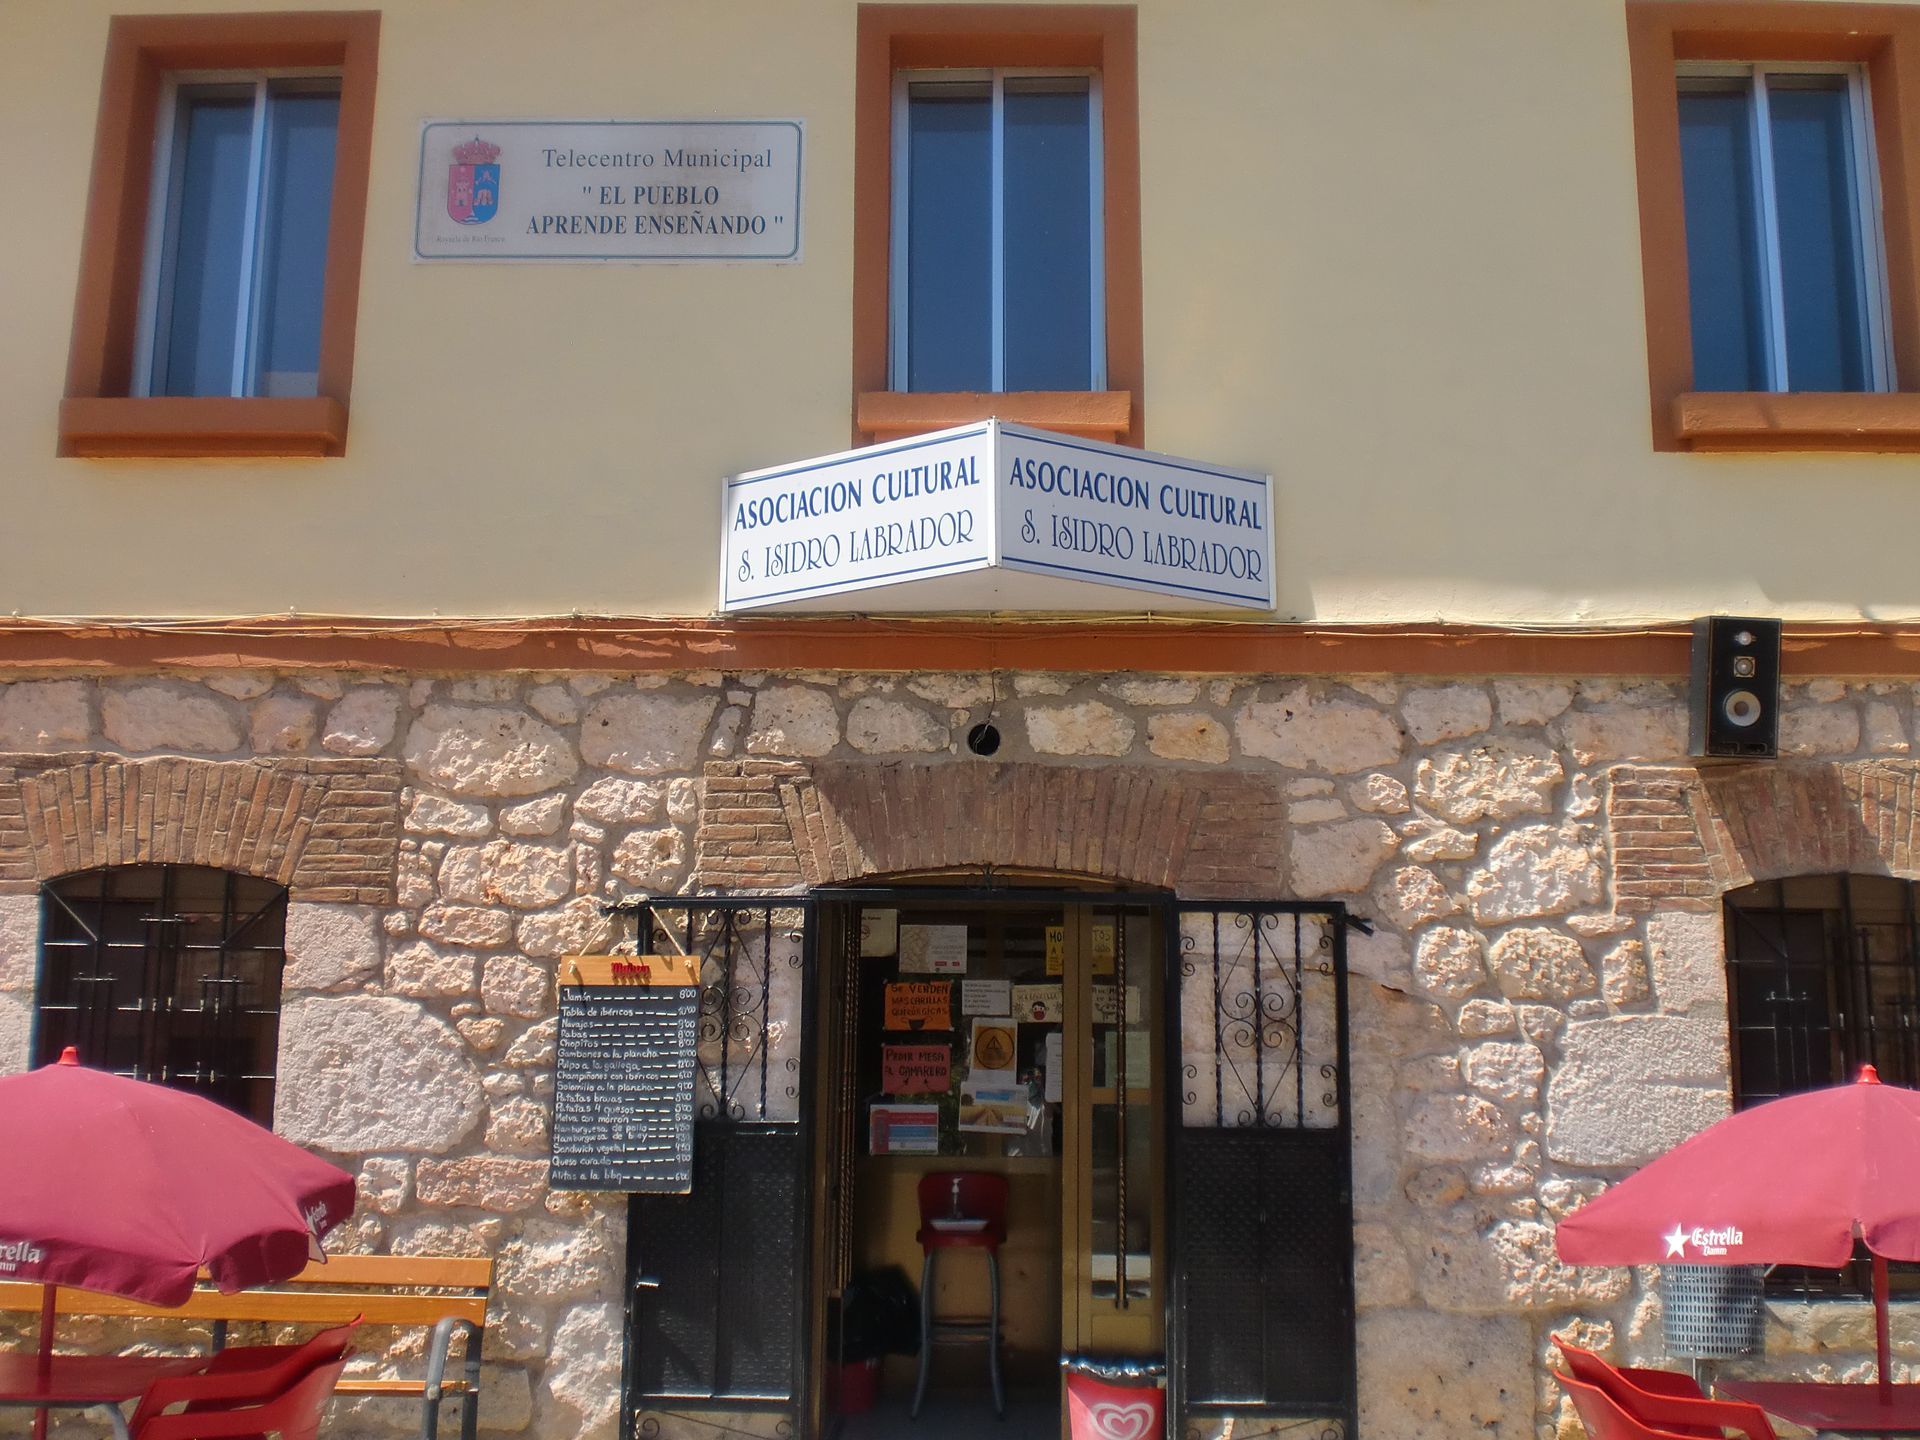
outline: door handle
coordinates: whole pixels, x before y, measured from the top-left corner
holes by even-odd
[[[632,1284],[632,1289],[636,1291],[644,1289],[658,1289],[661,1285],[660,1278],[651,1276],[641,1275],[634,1278]]]

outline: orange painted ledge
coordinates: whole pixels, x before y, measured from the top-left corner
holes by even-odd
[[[1678,395],[1673,406],[1675,433],[1691,449],[1819,449],[1901,451],[1920,450],[1920,393],[1792,393],[1696,392]]]
[[[1132,394],[1127,391],[1077,392],[978,392],[914,393],[885,391],[861,393],[856,400],[855,428],[878,442],[993,418],[1099,440],[1116,441],[1128,434],[1132,418]]]
[[[264,616],[147,621],[0,619],[0,677],[11,671],[139,672],[159,669],[342,668],[447,673],[589,669],[641,672],[785,669],[1129,672],[1164,672],[1245,676],[1373,674],[1451,676],[1511,674],[1685,676],[1690,632],[1677,622],[1629,629],[1511,629],[1473,624],[1351,625],[1194,620],[943,617],[628,617],[431,620],[364,617]],[[1788,676],[1863,675],[1920,678],[1920,624],[1789,624],[1782,665]]]
[[[318,457],[343,454],[347,423],[347,407],[331,397],[265,398],[183,397],[68,397],[61,402],[59,454],[67,457]]]

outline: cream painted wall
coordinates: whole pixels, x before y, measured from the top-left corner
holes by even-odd
[[[843,447],[849,432],[853,5],[850,0],[399,0],[385,10],[349,448],[343,460],[217,463],[57,460],[53,453],[107,16],[117,11],[229,8],[179,1],[7,0],[0,25],[0,184],[9,248],[0,286],[0,610],[32,615],[707,613],[716,587],[720,476]],[[1621,0],[1143,0],[1139,10],[1149,445],[1276,475],[1281,618],[1603,622],[1742,609],[1799,618],[1920,616],[1920,569],[1907,560],[1920,519],[1920,456],[1658,456],[1649,446],[1636,210]],[[408,259],[421,119],[512,116],[801,116],[806,122],[805,262],[795,267],[418,266]]]

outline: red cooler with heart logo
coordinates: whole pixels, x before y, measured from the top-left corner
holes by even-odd
[[[1157,1386],[1123,1386],[1106,1383],[1084,1374],[1068,1372],[1067,1395],[1072,1440],[1158,1440],[1164,1433],[1165,1390]]]

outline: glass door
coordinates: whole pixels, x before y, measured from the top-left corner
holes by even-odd
[[[1162,1352],[1162,1065],[1159,1017],[1162,965],[1160,926],[1146,906],[1069,905],[1058,939],[1065,996],[1061,1110],[1065,1132],[1063,1179],[1063,1347],[1070,1355],[1157,1356]]]
[[[1153,898],[918,886],[865,892],[847,899],[823,928],[823,955],[833,957],[821,1012],[831,1015],[819,1121],[826,1140],[815,1185],[827,1233],[814,1258],[822,1295],[840,1294],[853,1278],[897,1267],[917,1284],[923,1264],[917,1190],[929,1171],[982,1171],[1006,1177],[1009,1189],[1007,1241],[1000,1248],[1003,1371],[1012,1405],[1061,1404],[1061,1356],[1159,1358],[1164,1353],[1165,1239],[1161,1020],[1164,910]],[[934,1352],[927,1404],[978,1406],[988,1383],[979,1349],[949,1345]],[[984,1266],[947,1255],[934,1276],[934,1314],[947,1318],[984,1316],[988,1303]],[[918,1380],[915,1356],[893,1354],[884,1363],[883,1395],[910,1396]],[[833,1370],[838,1331],[826,1303],[815,1309],[815,1364]],[[814,1424],[832,1423],[824,1406]]]

